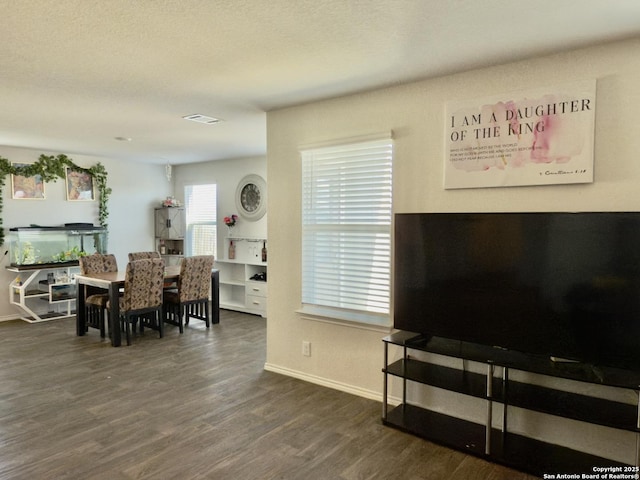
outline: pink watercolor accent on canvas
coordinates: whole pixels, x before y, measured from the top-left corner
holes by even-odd
[[[585,140],[580,133],[579,123],[575,113],[549,112],[546,106],[571,101],[569,97],[554,95],[546,95],[540,98],[531,98],[520,101],[511,100],[481,106],[479,111],[470,109],[455,114],[469,118],[480,118],[482,123],[469,126],[470,135],[456,145],[459,156],[453,164],[456,168],[469,172],[495,169],[522,168],[529,164],[566,163],[582,152]],[[499,136],[484,136],[486,126],[499,132]]]

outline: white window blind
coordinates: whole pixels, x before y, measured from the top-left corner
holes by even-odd
[[[386,139],[306,150],[302,152],[303,171],[302,186],[303,207],[302,214],[303,231],[302,246],[302,308],[311,311],[318,307],[342,310],[338,317],[378,324],[388,324],[390,289],[390,247],[392,207],[392,140]]]
[[[186,244],[185,248],[187,256],[202,255],[214,255],[216,250],[217,240],[217,184],[206,184],[204,185],[185,185],[186,220],[187,225],[186,232]]]

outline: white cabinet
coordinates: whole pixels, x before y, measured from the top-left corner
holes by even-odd
[[[220,273],[220,308],[234,310],[259,315],[266,317],[267,303],[267,262],[262,262],[262,250],[266,245],[267,240],[263,238],[227,237],[224,244],[224,259],[216,259],[216,267]],[[235,258],[229,258],[229,246],[233,241]]]
[[[76,264],[54,267],[40,268],[36,266],[14,266],[6,269],[17,274],[9,286],[9,299],[10,303],[19,307],[23,312],[20,318],[25,321],[32,323],[71,317],[75,315],[76,286],[74,276],[80,270]]]
[[[267,295],[267,283],[266,279],[267,267],[266,263],[245,263],[239,260],[216,260],[215,268],[219,270],[220,278],[220,308],[258,315],[266,317]],[[258,278],[265,278],[265,280],[254,280]]]
[[[245,304],[246,308],[260,314],[264,317],[266,316],[267,298],[267,285],[266,281],[256,281],[248,280],[245,284]]]

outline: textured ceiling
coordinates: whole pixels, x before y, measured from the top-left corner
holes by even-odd
[[[539,0],[535,2],[509,0],[0,0],[0,144],[73,154],[95,155],[134,161],[175,164],[266,154],[266,110],[427,78],[640,35],[640,0]],[[197,113],[222,119],[216,126],[184,121],[183,116]],[[115,137],[131,138],[120,142]]]

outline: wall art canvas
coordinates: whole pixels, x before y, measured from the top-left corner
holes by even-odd
[[[73,170],[67,167],[66,172],[66,182],[67,200],[72,201],[90,201],[95,200],[93,179],[92,175],[86,172],[78,171]]]
[[[447,102],[445,109],[445,144],[444,189],[580,183],[593,183],[596,92],[596,80],[585,80],[559,86],[543,88],[479,99]]]
[[[36,175],[27,177],[20,175],[11,175],[12,183],[12,199],[32,199],[41,200],[45,199],[45,185],[41,175]],[[23,167],[28,166],[28,164],[14,163],[12,165],[16,167]]]

